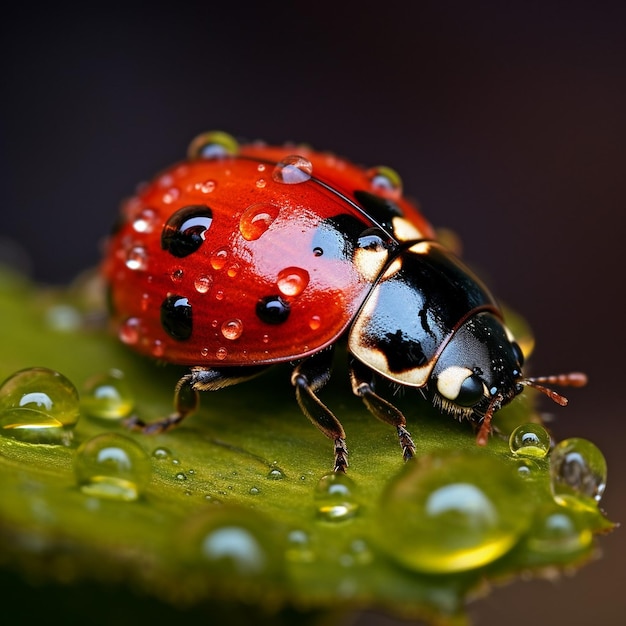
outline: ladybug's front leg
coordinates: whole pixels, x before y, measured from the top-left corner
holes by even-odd
[[[293,371],[291,381],[295,388],[297,400],[303,412],[320,431],[334,442],[334,450],[335,456],[334,471],[344,473],[348,465],[347,457],[348,453],[345,441],[345,432],[340,422],[325,404],[323,404],[316,394],[330,379],[333,353],[333,348],[328,348],[314,355],[301,362]]]
[[[126,425],[133,430],[138,430],[146,434],[157,434],[172,429],[196,410],[199,404],[199,391],[215,391],[225,387],[237,384],[255,377],[265,370],[266,366],[259,367],[239,367],[216,369],[197,367],[191,368],[190,373],[182,376],[176,385],[174,395],[174,413],[168,416],[153,422],[147,423],[134,416],[126,420]]]
[[[400,410],[374,392],[372,371],[354,358],[350,364],[350,376],[353,393],[362,399],[369,412],[382,421],[396,427],[405,462],[414,457],[415,451],[415,446],[410,434],[406,429],[406,419]]]

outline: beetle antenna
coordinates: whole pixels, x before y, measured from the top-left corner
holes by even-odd
[[[476,444],[482,446],[487,445],[488,439],[491,432],[491,424],[492,418],[496,410],[500,405],[503,399],[502,394],[496,394],[491,400],[486,411],[476,438]]]
[[[537,377],[529,377],[518,381],[522,384],[534,388],[548,396],[553,401],[562,406],[568,405],[568,399],[562,395],[544,385],[544,383],[554,385],[574,387],[581,387],[587,384],[588,379],[585,373],[579,372],[574,372],[565,374]]]

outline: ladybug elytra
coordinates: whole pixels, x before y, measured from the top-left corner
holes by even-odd
[[[504,323],[500,308],[484,284],[438,241],[430,224],[403,194],[399,176],[387,167],[361,168],[333,155],[302,146],[273,147],[258,143],[240,145],[226,133],[212,132],[199,136],[190,146],[188,159],[167,169],[123,205],[121,219],[108,242],[103,271],[109,285],[113,319],[121,339],[137,351],[160,360],[191,367],[175,387],[175,413],[149,425],[134,419],[132,427],[156,433],[174,426],[196,409],[199,391],[212,391],[250,379],[275,363],[295,362],[291,379],[301,411],[334,443],[335,471],[345,471],[348,464],[344,430],[336,416],[317,395],[329,379],[334,347],[341,340],[347,341],[352,389],[374,416],[396,428],[405,460],[414,456],[415,447],[399,409],[375,392],[374,379],[378,376],[418,390],[443,412],[478,424],[477,443],[486,444],[493,414],[530,384],[563,405],[567,400],[543,384],[584,385],[585,375],[577,373],[532,379],[522,376],[523,353]]]

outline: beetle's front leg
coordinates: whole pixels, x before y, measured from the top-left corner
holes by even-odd
[[[334,471],[344,473],[348,465],[348,453],[345,441],[345,432],[340,422],[328,407],[320,400],[316,394],[329,380],[331,373],[333,353],[333,348],[328,348],[302,361],[293,371],[291,381],[295,389],[297,400],[303,412],[320,431],[334,442],[334,452],[335,456]]]
[[[361,398],[370,413],[380,420],[395,427],[397,431],[405,462],[414,457],[415,451],[415,445],[406,427],[406,420],[402,412],[389,402],[378,395],[374,392],[373,376],[372,371],[354,358],[350,363],[350,376],[353,393]]]

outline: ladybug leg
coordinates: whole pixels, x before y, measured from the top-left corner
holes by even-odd
[[[345,441],[345,432],[340,422],[327,406],[315,394],[330,380],[333,351],[331,347],[304,360],[293,370],[291,382],[295,389],[296,397],[302,411],[321,432],[334,442],[334,451],[335,457],[334,468],[335,472],[345,473],[348,463],[347,457],[348,453]]]
[[[147,423],[136,417],[132,417],[126,420],[126,425],[133,430],[138,430],[146,434],[156,434],[164,432],[173,428],[196,410],[199,404],[199,391],[215,391],[225,387],[237,384],[253,378],[263,372],[268,366],[259,367],[211,369],[200,367],[192,367],[189,373],[180,378],[175,388],[174,397],[174,413],[168,416],[153,422]]]
[[[378,395],[374,391],[373,375],[371,370],[355,359],[352,359],[350,365],[350,376],[353,393],[361,398],[369,412],[383,422],[396,427],[405,462],[414,457],[415,451],[415,445],[406,427],[406,420],[402,412],[389,402]]]

